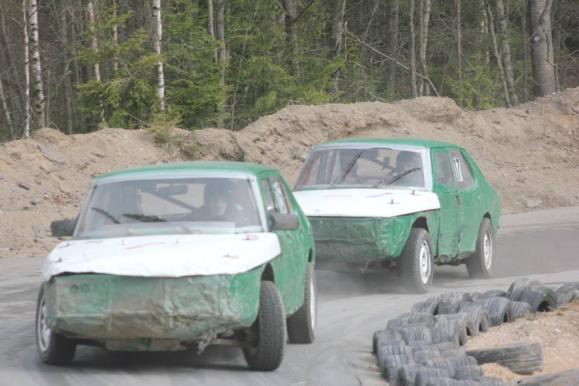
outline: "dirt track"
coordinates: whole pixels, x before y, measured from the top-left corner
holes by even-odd
[[[352,272],[346,274],[324,271],[317,271],[319,290],[319,320],[316,342],[311,345],[289,345],[281,368],[274,372],[264,373],[248,371],[240,350],[236,348],[212,347],[199,357],[191,352],[163,353],[109,353],[97,348],[81,347],[73,365],[66,367],[42,366],[35,350],[33,328],[36,297],[40,282],[39,273],[41,259],[0,258],[0,315],[4,315],[0,323],[0,385],[157,385],[385,385],[376,368],[375,359],[371,353],[372,332],[385,327],[387,320],[408,311],[415,302],[450,291],[484,291],[488,289],[507,288],[516,275],[531,276],[555,287],[567,281],[576,281],[579,276],[579,263],[576,252],[579,247],[579,240],[573,236],[579,232],[579,208],[566,208],[565,224],[557,223],[562,211],[554,210],[505,217],[505,226],[498,239],[497,270],[504,277],[491,280],[468,280],[464,266],[436,269],[433,289],[429,294],[415,295],[400,293],[396,279],[391,280],[380,271],[362,276]],[[557,245],[557,253],[545,254],[543,245]],[[513,253],[527,249],[526,253]]]
[[[271,164],[280,168],[289,180],[293,181],[309,147],[324,140],[352,136],[410,136],[446,140],[460,144],[472,153],[489,179],[498,188],[504,212],[518,212],[543,208],[579,205],[579,87],[510,109],[499,109],[477,112],[464,112],[451,99],[426,97],[389,104],[380,103],[334,104],[318,106],[290,106],[270,116],[265,117],[238,132],[216,129],[207,129],[190,132],[175,130],[173,134],[182,142],[180,148],[194,158],[244,160]],[[182,160],[185,156],[174,146],[158,147],[144,130],[105,129],[94,133],[66,136],[56,130],[44,129],[37,132],[33,138],[0,144],[0,256],[44,256],[56,242],[48,236],[48,226],[52,219],[75,216],[91,176],[115,169],[144,164]]]

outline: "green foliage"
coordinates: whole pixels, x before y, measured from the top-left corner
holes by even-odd
[[[170,144],[174,139],[172,132],[174,128],[178,127],[180,121],[180,117],[172,117],[165,113],[155,113],[153,117],[152,121],[147,128],[147,131],[152,134],[154,139],[155,143],[160,144]]]
[[[461,105],[467,109],[488,109],[501,106],[504,103],[501,101],[502,91],[502,85],[499,79],[490,72],[487,66],[480,65],[469,63],[465,64],[463,80],[452,78],[448,80],[450,91],[450,96],[456,99]]]

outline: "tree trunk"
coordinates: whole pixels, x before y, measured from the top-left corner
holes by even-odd
[[[68,24],[67,11],[63,10],[61,14],[61,35],[64,57],[64,67],[63,69],[64,85],[63,89],[65,102],[65,112],[66,130],[69,135],[73,132],[74,120],[72,103],[72,85],[70,65],[71,59],[68,50],[70,46],[68,35]]]
[[[16,66],[14,62],[9,48],[8,37],[8,32],[6,26],[6,22],[4,13],[2,11],[1,15],[1,19],[0,42],[2,46],[2,50],[5,54],[7,64],[11,71],[10,78],[10,84],[14,86],[17,92],[17,97],[18,101],[13,101],[13,110],[15,105],[19,107],[18,111],[21,113],[21,107],[25,104],[24,97],[24,92],[22,84],[20,77],[20,73]]]
[[[24,62],[25,88],[25,121],[23,133],[24,138],[29,138],[30,136],[31,106],[30,95],[30,63],[29,56],[30,45],[28,31],[27,0],[22,0],[23,10],[23,40]]]
[[[297,16],[297,4],[296,0],[281,0],[281,2],[285,12],[285,26],[286,40],[289,48],[288,53],[288,61],[291,73],[295,76],[300,76],[299,59],[298,61],[299,53],[299,48],[297,36],[296,20]]]
[[[159,111],[165,111],[165,86],[163,65],[163,61],[161,56],[162,52],[162,29],[161,6],[161,0],[153,0],[153,13],[155,20],[155,27],[154,46],[155,52],[159,57],[157,65],[157,76],[158,84],[157,91],[159,107]]]
[[[208,33],[214,41],[215,40],[215,36],[214,17],[214,13],[213,0],[207,0],[208,14],[208,27],[207,25]],[[214,60],[217,65],[218,62],[218,48],[215,48],[214,53]]]
[[[397,58],[398,48],[399,26],[399,0],[389,0],[388,25],[388,36],[389,36],[387,52],[392,58]],[[388,94],[392,95],[395,93],[396,85],[396,72],[397,66],[394,61],[390,61],[387,67],[388,71],[387,82],[387,90]]]
[[[498,68],[499,68],[499,73],[503,87],[505,98],[505,102],[507,107],[511,107],[511,104],[509,92],[501,57],[499,51],[495,31],[493,12],[490,3],[487,3],[487,14],[489,30],[490,35],[494,54]]]
[[[94,9],[94,5],[92,0],[89,0],[87,5],[89,17],[89,29],[92,36],[91,39],[91,49],[96,53],[98,50],[98,46],[99,46],[97,33],[95,28],[96,24],[96,21]],[[101,82],[100,62],[99,64],[98,60],[94,65],[94,74],[96,82]]]
[[[461,0],[455,0],[456,12],[455,16],[456,32],[457,61],[459,82],[462,83],[463,76],[462,65],[462,30],[461,25],[462,21],[461,10]]]
[[[112,37],[113,43],[115,47],[118,47],[119,42],[117,16],[118,18],[117,12],[118,4],[117,6],[116,0],[113,0],[113,14],[114,22],[112,28]],[[113,59],[113,70],[114,74],[117,74],[119,69],[119,61],[118,56],[115,52]]]
[[[0,77],[0,101],[4,114],[5,123],[9,129],[11,139],[12,138],[14,138],[14,130],[11,116],[10,111],[7,104],[2,80]]]
[[[411,81],[411,85],[412,97],[416,98],[418,94],[417,93],[416,70],[416,58],[415,39],[414,18],[415,0],[410,0],[409,20],[410,34],[410,65]]]
[[[334,4],[331,29],[331,45],[332,49],[331,54],[331,59],[337,59],[342,51],[342,44],[344,37],[344,22],[345,16],[346,0],[334,0]],[[334,94],[338,92],[339,88],[339,83],[340,71],[336,70],[332,75],[332,83],[331,90]]]
[[[34,99],[34,108],[36,115],[37,127],[45,127],[47,123],[46,114],[46,103],[44,91],[44,86],[42,76],[43,75],[40,54],[39,40],[38,13],[37,0],[30,0],[29,7],[30,44],[31,54],[31,59],[32,75],[34,79],[32,86]]]
[[[528,42],[528,35],[527,16],[528,16],[526,3],[524,0],[521,4],[521,19],[522,41],[523,61],[522,65],[523,79],[523,102],[527,102],[529,99],[528,84],[529,86],[528,77],[528,49],[529,51]]]
[[[544,96],[556,91],[556,80],[554,58],[554,53],[552,41],[550,13],[552,4],[552,0],[529,0],[528,6],[530,25],[531,53],[533,80],[533,91],[535,96]]]
[[[490,52],[488,42],[488,37],[489,33],[487,12],[486,7],[486,0],[479,0],[480,12],[480,18],[479,31],[478,42],[480,49],[479,57],[484,58],[484,63],[488,66],[490,66]]]
[[[497,24],[498,30],[501,40],[501,48],[503,65],[511,103],[514,104],[518,104],[518,97],[515,89],[513,71],[508,33],[507,18],[506,20],[505,14],[503,0],[496,0]]]
[[[431,10],[431,0],[421,0],[420,5],[419,33],[420,37],[419,44],[419,61],[423,77],[428,77],[428,71],[426,59],[427,46],[428,42],[428,34],[429,22]],[[421,78],[420,83],[419,91],[419,95],[429,95],[429,88],[428,83]]]
[[[225,85],[225,73],[227,57],[227,52],[225,42],[225,5],[226,0],[216,0],[217,15],[216,22],[216,37],[219,43],[218,54],[218,61],[220,68],[220,77],[221,85]]]

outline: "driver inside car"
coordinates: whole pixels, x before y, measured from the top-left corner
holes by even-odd
[[[420,153],[409,151],[401,151],[396,158],[396,168],[391,178],[391,184],[398,186],[407,186],[424,187],[424,175],[423,171],[422,158]]]

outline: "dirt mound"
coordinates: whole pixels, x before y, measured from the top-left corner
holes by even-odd
[[[492,348],[513,343],[527,343],[536,342],[541,344],[544,357],[544,366],[543,371],[532,375],[536,375],[559,372],[570,369],[579,368],[579,302],[575,301],[553,312],[534,314],[511,323],[507,323],[491,329],[485,334],[472,338],[464,348],[468,349]],[[486,376],[500,377],[507,381],[515,381],[525,377],[514,373],[508,369],[497,364],[487,364],[482,366]]]
[[[243,160],[270,164],[280,168],[290,181],[294,181],[309,147],[319,142],[348,136],[415,137],[444,140],[460,144],[470,151],[499,192],[505,212],[517,212],[532,208],[555,207],[579,204],[579,87],[510,109],[499,109],[477,112],[465,112],[448,98],[425,97],[388,104],[374,102],[312,106],[290,106],[272,115],[264,117],[238,132],[219,129],[206,129],[192,132],[176,129],[172,135],[178,137],[179,153],[174,146],[156,146],[152,136],[143,130],[104,129],[93,133],[67,136],[56,130],[44,129],[37,131],[32,139],[0,143],[0,256],[14,255],[27,256],[45,255],[56,242],[48,236],[48,226],[52,219],[75,215],[92,176],[115,169],[144,164],[173,161],[187,158]]]

